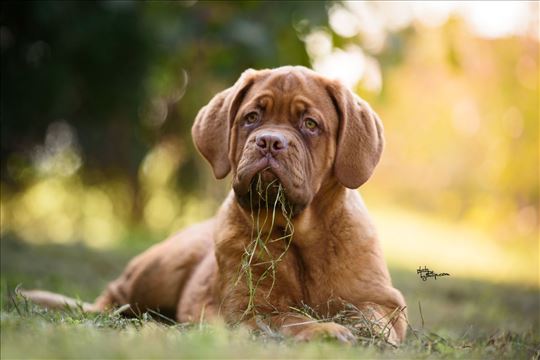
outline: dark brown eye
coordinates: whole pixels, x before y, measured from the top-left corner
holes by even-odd
[[[312,131],[316,129],[317,129],[318,125],[316,121],[310,118],[306,118],[304,121],[304,125],[307,129]]]
[[[251,112],[246,115],[244,119],[246,124],[252,124],[256,123],[259,119],[259,114],[256,112]]]

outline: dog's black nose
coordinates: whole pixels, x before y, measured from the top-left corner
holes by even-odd
[[[270,153],[274,155],[287,149],[288,145],[288,141],[282,134],[273,132],[264,132],[256,136],[256,144],[260,151],[265,154]]]

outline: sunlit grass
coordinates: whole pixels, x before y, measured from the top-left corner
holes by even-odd
[[[377,227],[387,261],[392,265],[396,265],[408,269],[413,272],[420,266],[426,266],[437,272],[448,272],[453,276],[532,285],[538,287],[539,255],[538,243],[530,243],[518,244],[514,242],[506,244],[502,244],[491,239],[488,231],[461,224],[451,223],[442,219],[421,214],[395,207],[374,207],[370,210]]]
[[[2,331],[1,345],[1,358],[154,358],[356,358],[360,357],[377,358],[406,358],[428,356],[432,358],[470,358],[498,356],[508,358],[539,357],[540,349],[534,345],[539,339],[532,328],[518,332],[503,329],[486,336],[483,332],[469,332],[470,326],[459,337],[446,330],[435,332],[424,328],[424,320],[422,317],[422,328],[410,325],[408,339],[399,347],[381,344],[377,337],[367,333],[353,346],[346,346],[330,339],[308,342],[297,342],[273,332],[253,332],[242,326],[229,327],[219,323],[180,324],[153,311],[145,313],[135,318],[125,318],[117,311],[102,313],[84,313],[78,308],[52,311],[36,306],[14,291],[9,294],[4,293],[0,315]],[[492,318],[493,325],[502,319]],[[32,343],[31,347],[25,346],[28,342]],[[448,312],[452,308],[448,308],[442,312]],[[508,309],[498,307],[504,312]]]
[[[5,234],[0,242],[1,250],[0,322],[1,330],[1,358],[10,358],[271,358],[405,358],[432,357],[490,358],[496,356],[507,358],[532,358],[539,350],[538,313],[540,306],[536,289],[463,279],[457,276],[424,282],[420,280],[413,269],[390,266],[394,286],[403,293],[407,302],[411,329],[404,345],[397,349],[387,347],[383,350],[375,346],[361,346],[347,347],[333,342],[323,341],[306,344],[264,334],[254,335],[242,328],[229,329],[222,326],[189,326],[155,322],[153,313],[139,319],[127,319],[110,314],[100,316],[70,312],[52,312],[33,307],[27,310],[23,304],[16,310],[8,296],[19,283],[26,288],[41,288],[70,295],[89,302],[96,297],[108,282],[119,274],[129,259],[142,250],[133,248],[133,243],[109,251],[97,250],[82,246],[52,244],[36,245],[23,242]],[[419,310],[419,302],[422,308],[422,316]]]

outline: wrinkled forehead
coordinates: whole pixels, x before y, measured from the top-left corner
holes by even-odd
[[[323,79],[314,73],[293,68],[271,70],[257,78],[246,96],[244,104],[255,102],[265,104],[270,102],[273,108],[288,109],[297,107],[316,110],[323,113],[326,119],[337,118],[336,110],[331,98],[326,87],[325,79]]]

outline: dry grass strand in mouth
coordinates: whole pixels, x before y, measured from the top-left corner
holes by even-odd
[[[275,284],[277,267],[278,263],[282,260],[289,248],[292,241],[294,230],[292,222],[292,207],[288,202],[282,185],[276,179],[264,186],[260,173],[258,174],[254,189],[250,189],[250,214],[252,222],[251,241],[246,245],[242,259],[238,278],[235,285],[244,277],[248,288],[248,303],[241,319],[249,315],[256,315],[257,311],[255,303],[256,292],[262,281],[270,277],[272,282],[266,296],[270,295]],[[282,236],[272,239],[276,218],[278,210],[286,221]],[[267,245],[280,241],[284,242],[284,250],[275,258]],[[253,267],[265,267],[260,276],[256,277],[253,271]],[[274,201],[269,201],[269,190],[277,192]],[[253,209],[254,201],[257,201],[257,210]],[[260,215],[264,209],[264,218]]]

